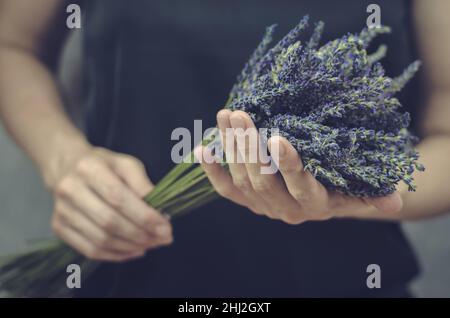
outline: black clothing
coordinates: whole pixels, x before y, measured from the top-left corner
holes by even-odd
[[[303,15],[309,14],[312,21],[322,20],[326,23],[323,42],[339,37],[348,32],[359,32],[366,25],[368,1],[294,1],[234,0],[212,1],[154,0],[148,1],[96,0],[87,2],[85,30],[85,50],[87,61],[89,100],[86,120],[89,138],[94,144],[136,156],[144,162],[153,181],[157,182],[173,165],[170,155],[173,144],[170,140],[172,129],[179,127],[193,128],[193,119],[202,119],[204,128],[215,126],[215,114],[224,104],[237,75],[260,40],[266,26],[275,23],[279,24],[278,35],[283,35],[298,22]],[[175,243],[170,247],[149,252],[146,258],[123,265],[106,265],[82,289],[81,296],[129,296],[160,297],[271,296],[275,297],[350,296],[375,296],[406,285],[419,271],[412,251],[398,223],[354,220],[333,220],[325,222],[314,222],[293,226],[254,215],[245,209],[224,200],[219,200],[195,211],[174,222]],[[379,1],[382,23],[393,27],[393,33],[376,41],[374,48],[381,42],[389,46],[388,56],[383,62],[389,75],[398,75],[415,58],[409,25],[410,5],[406,0]],[[367,267],[371,263],[380,264],[382,272],[382,291],[371,291],[366,287]],[[415,110],[414,83],[408,86],[402,98],[405,106]]]

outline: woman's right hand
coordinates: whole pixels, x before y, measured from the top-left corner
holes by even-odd
[[[52,227],[55,233],[63,240],[88,258],[96,260],[117,262],[132,259],[144,255],[146,250],[169,244],[173,241],[171,224],[162,214],[147,205],[142,198],[152,190],[153,186],[146,174],[143,164],[132,156],[115,153],[105,149],[90,147],[80,155],[50,188],[53,192],[55,204],[52,220]]]

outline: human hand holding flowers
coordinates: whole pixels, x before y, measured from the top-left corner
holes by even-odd
[[[227,160],[236,163],[229,163],[229,173],[218,163],[210,159],[211,153],[208,147],[200,147],[196,149],[197,158],[202,155],[207,160],[200,160],[201,164],[211,183],[220,195],[240,205],[245,206],[258,215],[264,215],[273,219],[278,219],[290,224],[297,224],[313,220],[325,220],[335,217],[371,217],[392,215],[400,211],[402,206],[402,199],[398,192],[382,197],[354,197],[344,194],[327,190],[309,171],[304,170],[301,158],[296,149],[283,137],[275,136],[268,140],[269,151],[278,142],[278,155],[272,156],[280,172],[279,174],[261,174],[261,168],[264,164],[259,157],[257,162],[251,162],[249,152],[256,150],[251,148],[251,144],[238,136],[240,128],[252,134],[257,134],[256,128],[249,115],[241,111],[222,110],[216,116],[223,140],[223,147]],[[234,149],[226,146],[231,143],[235,144],[236,154],[242,160],[234,160],[233,155],[228,149]],[[236,134],[231,138],[226,132],[227,128],[233,128]]]
[[[143,164],[138,160],[130,156],[116,153],[102,148],[88,147],[88,149],[78,156],[58,178],[54,185],[50,187],[54,197],[54,211],[52,219],[52,228],[59,237],[83,255],[93,260],[112,261],[124,261],[144,255],[147,249],[172,243],[172,228],[170,224],[159,212],[142,201],[142,197],[152,190],[153,186],[146,174]]]

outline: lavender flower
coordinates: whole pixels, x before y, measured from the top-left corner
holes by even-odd
[[[227,108],[246,111],[260,128],[278,128],[281,135],[287,138],[300,153],[305,169],[309,171],[330,190],[358,196],[383,196],[394,192],[397,184],[401,181],[405,182],[411,191],[415,189],[411,173],[424,168],[417,162],[418,154],[413,147],[417,139],[407,131],[410,121],[409,113],[401,111],[401,103],[394,97],[417,72],[421,62],[414,62],[398,77],[393,79],[385,75],[383,67],[379,62],[386,54],[386,46],[381,46],[371,55],[365,50],[377,35],[390,32],[388,27],[365,29],[358,34],[349,34],[319,47],[320,40],[324,26],[324,22],[317,23],[310,40],[303,44],[298,38],[309,23],[306,15],[295,28],[272,48],[269,48],[275,26],[269,27],[261,43],[244,69],[230,95]]]

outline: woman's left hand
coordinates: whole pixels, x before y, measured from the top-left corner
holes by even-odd
[[[299,224],[309,220],[327,220],[334,217],[346,217],[377,218],[398,213],[402,207],[402,199],[398,192],[386,197],[376,198],[359,198],[329,191],[309,172],[304,169],[301,158],[296,150],[285,138],[277,136],[271,138],[268,142],[269,150],[274,148],[277,142],[279,156],[273,156],[280,173],[266,174],[261,174],[261,168],[268,165],[261,162],[257,154],[257,160],[249,160],[251,151],[255,151],[255,148],[249,149],[251,144],[238,136],[236,128],[249,129],[248,134],[257,134],[254,124],[249,115],[241,111],[221,110],[217,115],[218,126],[221,132],[225,155],[229,164],[229,174],[219,163],[213,162],[211,151],[206,147],[198,147],[195,152],[198,159],[202,156],[201,164],[211,183],[220,195],[236,203],[247,207],[256,214],[268,216],[273,219],[278,219],[290,224]],[[235,146],[235,159],[229,150],[231,143]],[[233,128],[235,133],[226,135],[226,128]]]

